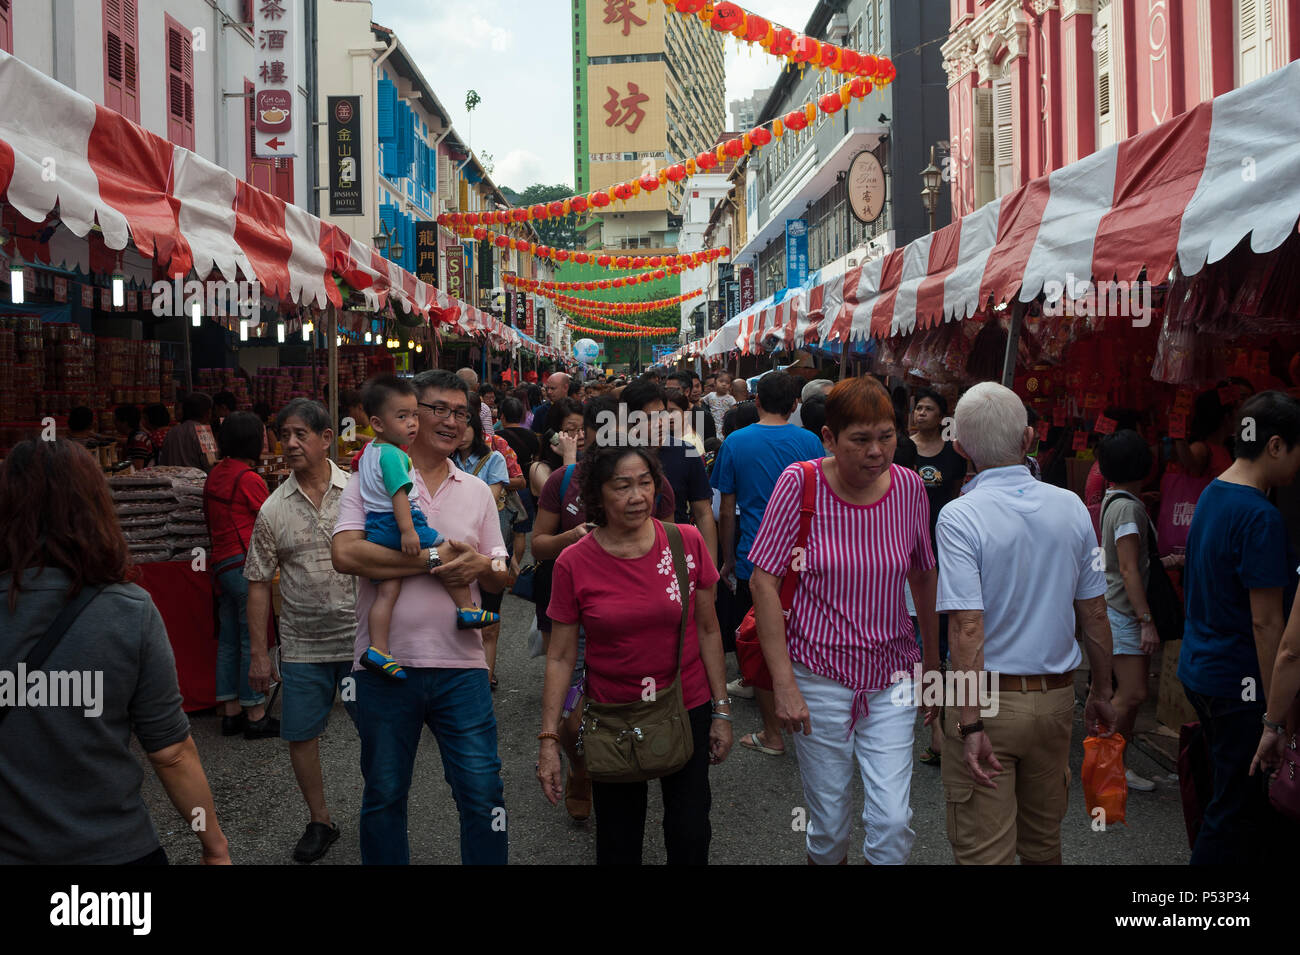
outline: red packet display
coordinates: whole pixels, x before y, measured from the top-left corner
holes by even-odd
[[[1192,411],[1193,405],[1193,397],[1191,391],[1180,390],[1176,393],[1173,407],[1173,411],[1184,416]]]
[[[1074,433],[1072,441],[1072,449],[1076,451],[1086,450],[1088,434],[1084,429],[1077,429]]]
[[[1116,421],[1107,417],[1103,414],[1097,418],[1093,429],[1096,433],[1103,435],[1111,435],[1116,429]]]
[[[1045,419],[1040,419],[1036,424],[1036,430],[1039,440],[1046,440],[1049,432],[1049,424]]]

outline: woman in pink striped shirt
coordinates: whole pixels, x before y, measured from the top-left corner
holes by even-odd
[[[851,825],[851,780],[855,756],[865,786],[865,857],[870,864],[904,864],[916,835],[911,828],[910,789],[915,716],[911,675],[919,657],[904,599],[903,581],[910,583],[922,632],[926,669],[938,670],[935,561],[930,542],[928,500],[918,474],[892,463],[897,440],[894,411],[889,395],[873,377],[843,380],[829,392],[823,436],[829,455],[807,473],[800,464],[786,468],[776,485],[749,556],[755,565],[751,585],[761,646],[772,677],[778,718],[794,736],[808,813],[806,845],[809,864],[846,863]],[[805,551],[795,553],[804,480],[817,480],[814,515]],[[787,566],[801,574],[788,619],[783,619],[779,590]]]

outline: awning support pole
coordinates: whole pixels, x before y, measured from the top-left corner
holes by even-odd
[[[1014,381],[1018,348],[1024,315],[1028,305],[1018,300],[1012,302],[1010,324],[1008,332],[1001,382],[1004,387],[1011,388]]]
[[[331,443],[330,455],[332,459],[337,460],[339,452],[339,436],[338,351],[338,315],[336,307],[330,302],[325,313],[325,329],[327,340],[328,372],[328,394],[330,426],[334,436]]]

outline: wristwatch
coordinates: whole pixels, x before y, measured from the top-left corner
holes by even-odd
[[[1274,722],[1268,719],[1267,713],[1265,713],[1262,720],[1265,727],[1279,734],[1285,735],[1285,726],[1280,723]]]
[[[426,571],[431,572],[433,569],[442,565],[442,561],[435,548],[431,546],[428,550],[426,566]]]
[[[1148,612],[1141,615],[1139,619],[1144,624],[1148,624],[1153,623],[1153,618],[1152,613]]]
[[[958,732],[962,739],[967,738],[971,734],[984,731],[984,725],[982,719],[978,719],[970,724],[962,724],[959,720],[957,723]]]

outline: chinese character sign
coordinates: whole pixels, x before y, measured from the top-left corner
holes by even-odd
[[[416,262],[415,273],[418,279],[434,286],[438,286],[438,226],[435,220],[416,222]]]
[[[607,127],[623,126],[629,134],[635,134],[646,116],[645,111],[640,107],[651,99],[647,94],[643,94],[636,83],[627,82],[627,93],[625,97],[612,87],[606,87],[610,97],[603,108],[609,115],[605,123]]]
[[[742,312],[755,304],[755,291],[754,272],[752,268],[745,267],[738,270],[738,275],[740,288],[739,307]]]
[[[604,14],[604,24],[621,24],[623,37],[629,36],[632,26],[646,26],[646,21],[634,13],[637,3],[633,0],[606,0]]]
[[[526,297],[526,318],[525,333],[531,337],[535,337],[535,304],[532,294]]]
[[[327,97],[329,118],[327,143],[329,178],[330,214],[336,216],[360,216],[364,214],[361,182],[361,129],[359,96]],[[433,267],[436,274],[436,255]]]
[[[256,40],[254,55],[255,86],[254,92],[255,137],[254,155],[265,158],[281,158],[297,156],[295,130],[303,128],[303,121],[295,122],[295,48],[298,28],[297,13],[299,5],[293,0],[252,0],[254,36]],[[336,173],[331,172],[331,191]]]
[[[806,219],[787,219],[786,224],[786,288],[794,288],[803,284],[808,274],[808,225]]]

